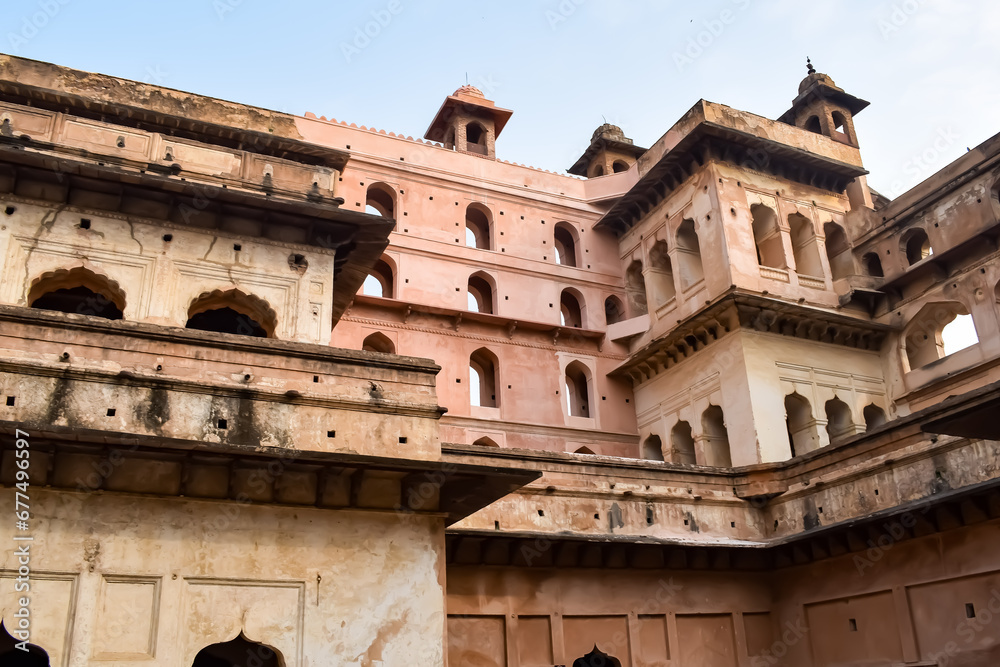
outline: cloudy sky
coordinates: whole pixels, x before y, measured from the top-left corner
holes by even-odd
[[[493,3],[443,0],[359,0],[353,1],[175,0],[168,2],[53,0],[7,0],[0,51],[299,114],[305,111],[420,137],[445,96],[468,80],[515,114],[497,144],[500,158],[562,172],[573,163],[604,119],[619,125],[640,145],[649,146],[700,98],[775,118],[787,109],[805,72],[806,56],[847,91],[872,103],[855,121],[872,186],[895,197],[1000,130],[1000,3],[947,0],[711,0],[704,2],[636,0],[511,0]]]

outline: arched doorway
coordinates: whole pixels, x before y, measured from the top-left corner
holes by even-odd
[[[243,667],[247,665],[254,665],[258,667],[284,667],[284,661],[276,650],[263,644],[251,641],[242,634],[227,642],[214,644],[202,649],[195,658],[192,667]]]

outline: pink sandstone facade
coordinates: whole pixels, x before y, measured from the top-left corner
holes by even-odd
[[[1000,370],[1000,134],[892,201],[869,188],[853,122],[867,104],[810,67],[787,113],[773,120],[700,99],[648,149],[637,146],[616,126],[602,125],[565,175],[499,160],[498,139],[512,113],[465,85],[446,98],[421,140],[305,114],[296,116],[3,55],[0,59],[0,402],[4,402],[0,508],[13,516],[19,490],[31,508],[0,556],[0,658],[12,665],[220,666],[693,667],[987,666],[1000,662]],[[19,551],[30,543],[30,591],[21,590]]]

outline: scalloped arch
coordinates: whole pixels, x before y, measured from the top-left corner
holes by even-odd
[[[229,308],[256,321],[266,332],[268,338],[272,338],[276,335],[278,319],[276,311],[262,298],[234,287],[226,289],[217,289],[202,293],[192,301],[188,309],[188,318],[207,311],[224,308]]]
[[[32,282],[28,292],[26,301],[29,306],[36,300],[45,294],[60,289],[69,289],[77,287],[84,287],[104,297],[110,301],[121,311],[125,311],[127,301],[126,294],[117,281],[86,266],[82,265],[68,268],[61,268],[45,272],[39,276]]]

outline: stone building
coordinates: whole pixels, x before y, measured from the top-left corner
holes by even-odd
[[[8,665],[224,666],[705,667],[891,665],[994,665],[1000,661],[1000,432],[993,417],[1000,400],[1000,134],[891,202],[868,186],[854,123],[867,104],[810,67],[788,111],[775,121],[701,99],[647,150],[612,125],[601,126],[565,176],[497,159],[497,141],[511,114],[468,85],[446,98],[422,140],[306,114],[296,116],[3,55],[0,59],[0,398],[4,402],[0,506],[10,515],[30,505],[0,558],[0,658]]]

